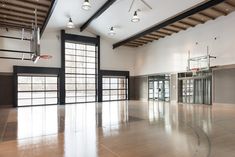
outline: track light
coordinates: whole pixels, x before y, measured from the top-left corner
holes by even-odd
[[[133,16],[131,20],[132,22],[136,23],[140,21],[140,19],[137,14],[137,11],[135,11]]]
[[[114,27],[111,27],[109,33],[107,33],[111,36],[114,36],[116,34],[114,30]]]
[[[82,9],[87,10],[89,10],[91,7],[91,3],[90,5],[89,0],[84,0],[82,7]]]
[[[69,17],[69,21],[67,25],[68,28],[75,28],[74,22],[73,24],[71,17],[70,19]]]

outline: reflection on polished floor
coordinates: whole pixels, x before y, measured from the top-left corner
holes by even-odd
[[[168,103],[153,101],[148,102],[136,101],[121,101],[119,102],[109,102],[101,103],[79,104],[60,106],[28,107],[13,109],[0,109],[0,157],[99,157],[178,157],[231,157],[235,156],[235,106],[231,105],[217,105],[209,106],[203,105],[181,104]]]

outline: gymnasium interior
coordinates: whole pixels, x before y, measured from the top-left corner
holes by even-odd
[[[235,0],[85,0],[0,0],[0,157],[235,157],[235,11]]]

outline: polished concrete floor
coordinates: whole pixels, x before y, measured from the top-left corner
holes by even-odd
[[[165,103],[161,102],[122,101],[120,102],[115,102],[97,103],[60,106],[31,107],[12,109],[0,109],[0,157],[194,157],[235,157],[235,105],[212,105],[214,106]]]

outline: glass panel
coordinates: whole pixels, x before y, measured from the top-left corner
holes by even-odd
[[[18,84],[18,91],[31,91],[31,84]]]
[[[19,99],[18,102],[18,106],[30,106],[31,104],[31,99]]]
[[[31,83],[31,77],[23,76],[18,76],[18,83]]]

